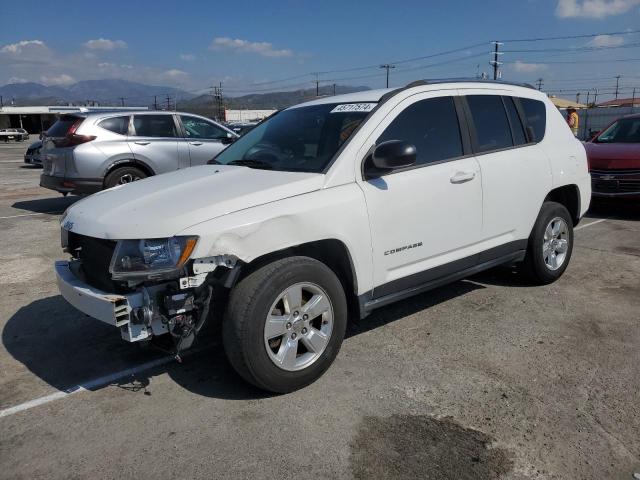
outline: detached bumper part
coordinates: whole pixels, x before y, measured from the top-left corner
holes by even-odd
[[[148,339],[152,336],[168,332],[166,326],[159,322],[153,322],[150,327],[138,321],[135,315],[135,310],[145,306],[144,297],[141,291],[123,295],[106,293],[91,286],[82,281],[74,272],[78,268],[77,262],[55,261],[56,279],[60,293],[70,304],[80,311],[96,319],[120,329],[123,339],[132,342]]]

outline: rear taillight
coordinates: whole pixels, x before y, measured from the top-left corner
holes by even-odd
[[[66,137],[52,139],[55,146],[59,148],[62,147],[68,147],[75,146],[94,140],[97,136],[85,135],[80,135],[75,133],[77,129],[84,120],[84,118],[78,118],[69,128],[65,136]]]

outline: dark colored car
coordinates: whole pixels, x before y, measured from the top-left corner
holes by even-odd
[[[619,197],[640,199],[640,114],[635,114],[617,119],[589,141],[585,143],[592,180],[592,197],[615,198]]]

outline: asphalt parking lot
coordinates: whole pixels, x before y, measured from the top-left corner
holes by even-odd
[[[380,310],[362,322],[352,324],[335,364],[318,382],[293,394],[271,397],[240,382],[214,340],[178,365],[161,352],[122,342],[118,332],[77,312],[57,294],[52,264],[61,257],[58,217],[75,200],[38,187],[39,169],[21,164],[27,143],[0,146],[0,478],[260,478],[631,479],[640,466],[640,206],[600,205],[579,225],[572,262],[561,281],[546,287],[532,287],[508,269],[494,270]]]

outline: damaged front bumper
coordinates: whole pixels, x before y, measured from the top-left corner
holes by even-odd
[[[55,261],[55,269],[58,287],[61,294],[69,303],[82,312],[96,319],[120,329],[123,340],[134,342],[148,339],[155,335],[163,334],[168,332],[168,324],[162,321],[162,319],[145,313],[152,310],[152,304],[149,289],[126,294],[113,294],[104,292],[89,285],[82,280],[79,271],[80,265],[78,261]],[[167,288],[163,284],[150,288],[156,290]]]

